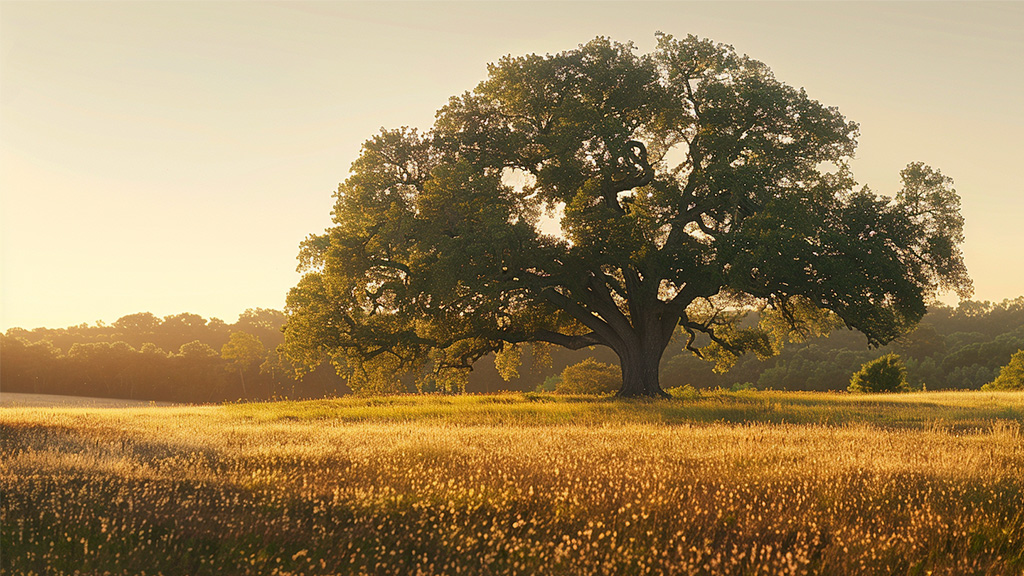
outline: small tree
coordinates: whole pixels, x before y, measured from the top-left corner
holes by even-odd
[[[222,347],[221,358],[231,363],[229,369],[237,370],[242,385],[243,396],[247,396],[247,392],[243,373],[251,371],[262,363],[266,356],[266,350],[259,338],[246,332],[238,331],[232,333],[228,342]]]
[[[578,363],[567,367],[561,373],[561,379],[556,385],[555,391],[560,394],[602,394],[615,392],[621,383],[621,372],[619,367],[599,362],[590,357]]]
[[[848,391],[858,393],[909,392],[910,388],[906,377],[906,368],[898,354],[891,353],[863,364],[862,368],[852,376]]]
[[[1019,350],[1012,355],[1008,364],[1002,367],[999,374],[994,381],[983,386],[982,390],[1020,390],[1024,389],[1024,350]]]

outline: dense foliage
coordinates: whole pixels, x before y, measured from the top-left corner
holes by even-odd
[[[968,295],[970,286],[959,248],[963,239],[958,197],[949,178],[918,162],[901,171],[903,188],[888,198],[856,185],[848,166],[856,147],[857,126],[838,111],[777,80],[766,65],[708,40],[659,35],[657,48],[650,55],[604,38],[556,55],[507,57],[490,66],[487,80],[442,107],[432,131],[385,130],[367,141],[336,196],[332,228],[303,242],[300,255],[304,276],[288,296],[285,352],[297,365],[315,366],[329,357],[354,388],[375,391],[399,390],[394,374],[412,372],[420,389],[462,390],[471,364],[490,353],[519,354],[525,341],[578,349],[595,345],[610,348],[622,369],[622,396],[662,396],[658,368],[669,342],[683,331],[690,351],[728,365],[746,351],[770,357],[785,339],[800,338],[841,325],[860,330],[871,344],[884,344],[912,329],[925,313],[925,301],[941,289]],[[760,309],[761,324],[741,325],[740,309]],[[545,214],[555,220],[559,230],[545,229]]]

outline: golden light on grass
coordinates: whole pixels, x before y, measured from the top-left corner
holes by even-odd
[[[939,393],[865,398],[791,393],[720,394],[693,401],[619,403],[518,396],[350,399],[325,402],[110,410],[0,409],[3,569],[8,573],[333,574],[1016,574],[1024,568],[1024,438],[1021,433],[1024,393]],[[745,413],[752,415],[745,424],[718,417]]]

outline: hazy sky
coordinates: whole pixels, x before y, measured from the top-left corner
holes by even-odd
[[[955,179],[967,224],[965,254],[978,299],[999,300],[1024,294],[1024,62],[1024,3],[840,3],[538,2],[414,3],[0,2],[0,296],[0,328],[73,325],[147,311],[162,316],[186,311],[233,322],[246,307],[282,308],[286,292],[297,280],[295,255],[301,239],[330,225],[331,197],[365,139],[382,127],[430,127],[434,113],[451,96],[473,88],[486,75],[486,64],[506,54],[545,53],[570,49],[599,35],[634,41],[642,52],[654,48],[654,31],[713,38],[768,64],[779,77],[861,124],[861,140],[854,168],[859,181],[879,192],[895,193],[900,168],[920,159]]]

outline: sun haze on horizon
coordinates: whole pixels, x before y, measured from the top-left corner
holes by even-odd
[[[965,257],[979,300],[997,301],[1024,295],[1024,182],[1015,172],[1024,120],[1024,75],[1017,73],[1024,53],[1024,4],[594,3],[40,3],[0,4],[0,329],[71,326],[148,310],[159,316],[187,312],[233,321],[245,308],[282,308],[286,291],[298,281],[295,258],[300,240],[329,226],[332,195],[365,139],[384,127],[412,126],[429,130],[436,110],[486,77],[486,65],[507,54],[548,53],[570,49],[599,35],[634,42],[641,53],[654,47],[654,31],[708,37],[766,63],[778,77],[860,124],[861,136],[853,168],[858,181],[881,193],[895,193],[901,168],[921,160],[955,179],[966,221]]]

